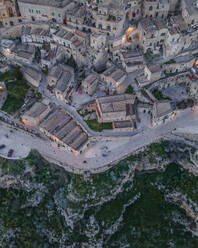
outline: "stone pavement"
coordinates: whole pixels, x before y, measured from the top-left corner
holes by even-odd
[[[72,152],[68,152],[64,149],[58,147],[56,143],[47,140],[43,140],[35,136],[16,130],[10,135],[10,128],[6,126],[1,124],[0,133],[0,144],[5,143],[7,151],[0,151],[0,155],[5,156],[10,148],[16,149],[13,155],[13,158],[18,159],[23,158],[27,156],[30,150],[34,149],[39,151],[42,155],[50,161],[58,164],[63,167],[68,171],[72,171],[76,173],[81,173],[85,172],[98,173],[106,170],[114,163],[136,151],[160,139],[169,134],[176,128],[188,126],[192,126],[197,125],[198,121],[198,112],[194,111],[194,112],[188,109],[180,113],[177,118],[165,124],[163,124],[155,128],[151,128],[147,127],[145,130],[130,138],[125,144],[121,143],[113,149],[107,157],[99,156],[90,157],[86,157],[86,153],[78,155],[74,155]],[[6,143],[5,135],[8,134],[9,136]],[[86,159],[86,163],[82,162]],[[120,142],[118,140],[114,142]],[[94,149],[94,146],[91,148]]]

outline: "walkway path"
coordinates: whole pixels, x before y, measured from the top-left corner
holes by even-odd
[[[111,151],[111,153],[106,157],[99,156],[95,157],[87,158],[85,153],[77,156],[70,152],[65,151],[63,148],[58,148],[57,144],[53,142],[46,141],[19,131],[15,130],[13,134],[9,135],[8,139],[4,138],[1,142],[4,142],[7,146],[5,151],[0,151],[4,157],[10,148],[16,149],[14,155],[13,155],[15,159],[26,157],[28,153],[31,149],[35,149],[39,151],[42,155],[50,161],[52,161],[62,166],[68,171],[73,171],[77,173],[81,173],[87,171],[94,173],[102,172],[108,169],[108,165],[121,159],[143,147],[169,134],[173,130],[180,127],[197,125],[198,121],[198,113],[194,112],[190,110],[186,110],[179,114],[176,119],[172,121],[162,125],[156,128],[148,128],[136,135],[130,138],[124,145],[122,144]],[[3,125],[0,130],[0,137],[5,137],[6,134],[10,133],[10,128]],[[25,144],[25,150],[23,153],[23,147]],[[88,163],[82,163],[85,159]]]

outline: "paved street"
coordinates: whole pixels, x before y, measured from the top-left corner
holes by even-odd
[[[167,135],[174,129],[180,127],[190,126],[197,125],[198,121],[198,112],[193,112],[190,110],[186,110],[179,114],[176,119],[172,121],[162,125],[156,128],[150,128],[148,127],[143,131],[132,137],[127,141],[124,144],[123,141],[116,140],[117,145],[112,149],[108,156],[104,157],[100,155],[93,156],[87,156],[89,150],[83,154],[77,156],[70,152],[65,151],[63,148],[58,148],[56,143],[43,140],[35,136],[28,135],[28,134],[21,131],[14,130],[14,133],[10,134],[8,139],[2,138],[6,136],[5,135],[10,133],[10,129],[2,124],[0,131],[1,143],[5,142],[6,148],[4,152],[4,150],[0,151],[0,155],[5,156],[7,155],[7,151],[11,148],[16,149],[12,157],[16,159],[26,157],[31,149],[35,149],[39,151],[44,157],[48,158],[48,160],[53,161],[61,165],[67,170],[72,171],[73,169],[86,171],[99,172],[105,170],[103,167],[126,156],[139,149]],[[96,148],[94,145],[89,149],[98,149],[98,143]],[[88,162],[83,163],[84,159]],[[25,144],[25,150],[23,148]]]

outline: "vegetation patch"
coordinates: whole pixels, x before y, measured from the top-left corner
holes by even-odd
[[[129,85],[126,90],[125,93],[128,94],[133,94],[134,92],[134,90],[132,86],[130,85]]]
[[[0,80],[2,80],[3,79],[6,85],[6,88],[8,92],[8,95],[6,100],[2,108],[2,110],[10,114],[14,113],[19,109],[20,109],[24,102],[26,94],[29,88],[28,84],[27,84],[26,80],[23,79],[23,76],[19,68],[18,68],[13,71],[7,72],[4,74],[0,76]]]
[[[157,89],[154,89],[154,91],[152,93],[157,100],[172,100],[168,97],[164,97],[162,93],[162,92]]]
[[[46,75],[48,75],[48,66],[46,64],[42,69],[41,71]]]
[[[168,61],[163,64],[171,64],[176,63],[176,60],[174,59],[172,59]]]
[[[112,124],[113,123],[100,123],[95,119],[93,120],[86,120],[87,125],[91,128],[89,129],[93,129],[92,130],[100,132],[104,130],[109,130],[113,129]]]
[[[72,55],[66,62],[65,64],[69,66],[73,67],[75,72],[78,70],[78,66],[74,58],[73,57]]]

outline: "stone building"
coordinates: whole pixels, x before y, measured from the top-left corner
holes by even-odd
[[[71,117],[63,108],[59,107],[58,107],[47,117],[49,118],[44,119],[40,125],[40,130],[52,140],[56,142],[59,145],[76,154],[82,153],[87,147],[89,144],[88,134],[86,132],[76,121],[76,120]]]
[[[91,35],[90,38],[90,47],[93,49],[97,50],[105,48],[106,44],[106,39],[107,41],[106,35],[102,34],[99,34],[95,33]]]
[[[143,0],[143,17],[158,18],[158,17],[163,18],[167,18],[169,12],[170,6],[170,1],[168,0],[157,0],[151,1],[147,0]]]
[[[42,102],[36,102],[31,108],[22,115],[20,119],[23,124],[30,126],[35,126],[33,127],[39,126],[39,125],[50,112],[51,110],[50,106],[45,104]]]
[[[151,82],[152,82],[156,81],[160,79],[162,75],[162,71],[160,66],[158,65],[154,65],[150,66],[145,66],[144,72],[147,79]]]
[[[17,44],[12,50],[11,55],[12,53],[12,63],[18,65],[27,64],[31,65],[35,56],[35,47],[33,45],[27,44]]]
[[[89,75],[82,81],[82,86],[85,93],[90,95],[91,96],[95,93],[99,82],[99,76],[95,73],[93,73]]]
[[[8,26],[13,26],[14,24],[14,18],[18,16],[19,14],[17,7],[17,4],[15,0],[0,0],[0,27],[4,26],[6,22]]]
[[[108,89],[109,89],[109,93],[117,92],[119,94],[124,93],[124,92],[126,88],[124,84],[124,82],[126,78],[126,72],[125,72],[121,69],[116,67],[116,66],[113,65],[107,69],[100,75],[102,80],[106,82],[105,83]]]
[[[196,28],[191,27],[191,25],[187,23],[181,15],[176,15],[178,16],[172,16],[170,19],[170,25],[169,25],[167,34],[163,47],[163,54],[164,58],[167,58],[177,54],[196,45],[197,40],[198,36],[198,29]]]
[[[46,43],[50,43],[52,40],[50,36],[51,36],[49,30],[42,28],[34,28],[34,30],[31,26],[25,25],[22,28],[21,35],[21,39],[22,43],[37,43],[41,44]]]
[[[61,30],[57,30],[57,32],[56,32],[52,35],[53,37],[54,42],[58,43],[58,44],[66,47],[70,49],[71,49],[72,43],[73,38],[72,40],[73,37],[74,39],[74,33],[71,32],[63,29],[59,29]]]
[[[184,56],[177,58],[178,62],[174,61],[172,62],[174,63],[166,63],[162,65],[162,68],[164,72],[168,74],[175,73],[179,73],[190,70],[193,66],[195,62],[195,58],[189,54],[189,56]]]
[[[142,2],[141,0],[133,1],[135,0],[130,0],[126,5],[125,10],[126,8],[126,15],[128,19],[133,21],[134,20],[139,20],[142,16]]]
[[[28,83],[29,83],[33,86],[35,87],[39,87],[40,83],[42,79],[42,75],[41,72],[34,68],[29,66],[23,66],[21,69],[21,70],[23,74],[24,79],[26,79]]]
[[[162,124],[169,120],[170,120],[175,117],[175,112],[173,106],[172,106],[170,101],[168,100],[161,100],[163,101],[158,101],[154,102],[152,114],[152,123],[154,127],[158,125]]]
[[[120,53],[120,59],[122,63],[123,68],[125,69],[127,73],[134,72],[134,71],[143,69],[145,65],[144,59],[142,53],[136,49],[137,50],[130,50],[124,51]]]
[[[117,5],[116,2],[112,2],[110,3],[102,3],[98,5],[98,11],[96,15],[95,14],[96,24],[96,28],[97,28],[102,31],[104,31],[110,36],[116,36],[120,35],[123,29],[123,26],[125,22],[126,16],[124,10]]]
[[[73,8],[68,10],[69,11],[66,11],[65,23],[68,24],[73,24],[75,26],[79,25],[83,25],[85,18],[88,14],[88,13],[85,6],[82,6],[78,3],[76,3]]]
[[[161,19],[155,19],[145,18],[141,20],[138,25],[139,37],[139,43],[140,47],[143,51],[143,53],[149,53],[158,54],[162,50],[164,42],[165,41],[168,30],[166,23]]]
[[[53,20],[54,22],[63,23],[65,18],[65,14],[68,9],[73,8],[73,3],[69,0],[18,0],[18,4],[20,12],[23,17],[24,18],[33,21],[37,20],[38,21],[44,21]]]
[[[96,110],[98,121],[99,122],[104,123],[108,122],[112,122],[116,128],[127,128],[130,121],[130,127],[132,128],[135,124],[136,120],[137,108],[137,99],[135,95],[126,94],[122,94],[122,95],[111,96],[101,97],[96,99]]]
[[[198,8],[197,3],[193,0],[182,0],[182,16],[187,24],[192,25],[198,25]]]
[[[48,82],[48,85],[53,88],[53,91],[56,97],[61,100],[67,102],[69,102],[69,98],[72,94],[74,85],[74,69],[71,67],[65,65],[59,64],[51,69],[49,74],[47,78]]]
[[[41,52],[41,59],[40,63],[42,68],[48,67],[46,68],[50,69],[57,64],[61,63],[61,61],[63,61],[65,57],[66,56],[65,51],[62,46],[56,46],[53,48],[52,49],[51,44],[48,44],[44,50],[44,48],[40,50]]]

